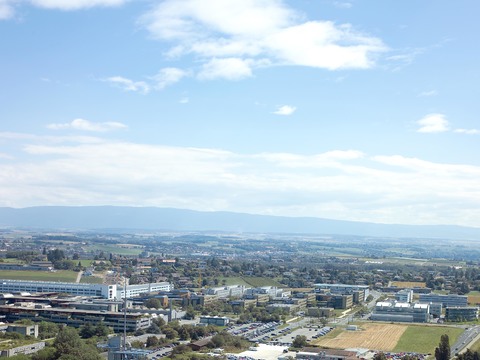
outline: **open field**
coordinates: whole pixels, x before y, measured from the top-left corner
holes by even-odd
[[[412,351],[420,353],[434,353],[435,347],[437,347],[439,343],[441,335],[446,334],[449,336],[450,344],[453,345],[458,337],[464,330],[460,328],[443,326],[432,326],[410,325],[401,338],[393,350],[397,352],[406,351]]]
[[[224,279],[226,285],[241,285],[250,287],[273,286],[282,286],[280,283],[273,279],[268,278],[256,277],[219,277],[219,285],[220,287]]]
[[[406,288],[425,288],[426,286],[425,282],[416,282],[396,281],[392,281],[391,284],[391,286]]]
[[[94,276],[82,276],[80,280],[80,283],[98,284],[102,284],[103,282],[103,278]]]
[[[376,323],[366,323],[359,325],[361,330],[355,331],[343,331],[336,333],[334,337],[326,337],[320,339],[313,344],[331,348],[366,348],[374,350],[401,352],[433,353],[440,340],[441,335],[446,334],[450,337],[450,344],[454,343],[458,337],[464,330],[459,328],[443,326],[436,326]]]
[[[256,277],[243,277],[243,280],[253,287],[271,286],[275,286],[279,287],[282,286],[279,282],[275,280],[270,278]]]
[[[473,343],[471,347],[469,347],[473,352],[478,351],[476,352],[480,351],[480,340],[478,340],[474,343]]]
[[[476,291],[472,291],[467,294],[468,298],[468,304],[475,305],[480,304],[480,292]]]
[[[329,348],[336,348],[340,349],[351,348],[363,348],[387,351],[392,351],[408,327],[408,325],[386,324],[379,324],[367,323],[361,325],[361,330],[355,331],[344,331],[333,338],[321,339],[313,344]]]
[[[4,279],[21,280],[46,281],[69,282],[76,282],[77,272],[73,271],[63,270],[53,271],[55,272],[47,271],[28,271],[2,270],[0,273],[0,277]]]
[[[133,247],[127,247],[122,244],[116,245],[110,245],[102,244],[100,245],[96,245],[92,246],[93,249],[102,251],[106,254],[108,255],[110,253],[121,255],[139,255],[143,250],[143,248]]]

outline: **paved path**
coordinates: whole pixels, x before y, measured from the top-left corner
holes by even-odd
[[[79,271],[77,275],[76,282],[77,283],[79,283],[81,279],[83,272],[84,271]]]

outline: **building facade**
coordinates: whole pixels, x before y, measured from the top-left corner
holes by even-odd
[[[6,320],[10,322],[26,319],[34,321],[47,321],[66,325],[78,328],[88,322],[94,324],[102,323],[108,327],[110,327],[116,332],[122,332],[124,328],[124,319],[128,332],[134,332],[141,329],[147,329],[151,324],[151,317],[145,314],[128,312],[126,315],[121,312],[98,311],[63,308],[59,308],[43,307],[45,308],[23,306],[15,307],[3,305],[0,308],[0,314],[5,316]]]
[[[169,291],[173,290],[173,284],[166,282],[143,284],[127,285],[126,290],[122,287],[115,285],[78,283],[35,281],[12,280],[4,279],[0,279],[0,293],[9,293],[30,292],[34,293],[51,292],[65,293],[73,295],[97,297],[108,299],[122,299],[126,296],[127,298],[139,296],[140,294],[163,291]]]
[[[55,292],[75,295],[100,297],[108,299],[113,299],[116,295],[116,285],[95,284],[79,283],[56,282],[38,281],[12,280],[6,279],[0,279],[0,293],[8,293],[31,292],[35,293],[50,292]]]
[[[430,293],[428,294],[419,294],[419,302],[424,303],[442,303],[443,307],[462,306],[467,306],[468,301],[468,297],[464,295],[458,295],[454,294],[450,295],[438,294]]]
[[[448,321],[471,321],[478,320],[478,308],[476,307],[471,307],[466,306],[462,307],[446,307],[445,312],[445,319]]]
[[[411,303],[413,300],[413,290],[409,289],[399,290],[395,295],[395,299],[399,302]]]
[[[383,302],[378,302],[371,316],[371,320],[380,321],[405,322],[422,322],[420,323],[428,322],[429,318],[429,304],[421,304],[419,303],[415,304],[392,301],[385,301]]]

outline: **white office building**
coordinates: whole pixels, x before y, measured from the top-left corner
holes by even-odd
[[[108,299],[114,299],[116,295],[117,289],[116,285],[78,283],[60,282],[35,281],[0,279],[0,293],[11,293],[28,292],[32,293],[51,292],[65,293],[73,295],[88,296],[100,297]]]
[[[0,279],[0,293],[12,293],[27,292],[34,293],[51,292],[64,293],[73,295],[97,297],[108,299],[123,299],[125,296],[125,292],[123,287],[115,285],[78,283],[57,282],[16,280]],[[126,286],[126,296],[127,298],[139,296],[141,294],[162,291],[171,291],[174,285],[167,282],[160,283],[156,283],[129,285]]]
[[[129,285],[126,286],[126,297],[128,298],[140,296],[141,294],[157,292],[164,291],[168,292],[173,290],[173,284],[166,282],[162,282],[158,283],[139,284]],[[125,297],[125,293],[124,288],[119,285],[116,291],[116,299],[122,299]]]
[[[413,290],[409,289],[399,290],[395,295],[395,299],[399,302],[410,303],[413,301]]]
[[[428,322],[429,318],[429,304],[422,304],[418,303],[414,304],[402,302],[390,301],[384,301],[382,302],[377,302],[374,311],[371,316],[371,320],[379,321],[406,322]]]

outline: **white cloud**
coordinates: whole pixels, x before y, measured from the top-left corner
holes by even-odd
[[[460,129],[455,129],[454,132],[457,133],[465,134],[470,135],[476,135],[480,134],[480,130],[478,129],[466,129],[458,128]]]
[[[191,74],[187,71],[174,67],[162,68],[156,75],[147,78],[151,81],[136,81],[120,76],[109,77],[103,80],[126,91],[138,92],[144,94],[148,94],[153,89],[158,90],[162,90],[171,85],[175,84],[183,78]]]
[[[436,96],[438,95],[438,91],[436,90],[431,90],[427,91],[419,92],[418,97],[429,97]]]
[[[126,91],[140,92],[141,93],[146,94],[150,92],[150,85],[143,81],[134,81],[124,77],[120,76],[115,76],[104,79],[104,81],[108,82]]]
[[[238,80],[252,76],[252,71],[250,61],[237,58],[227,58],[217,59],[215,58],[206,63],[203,65],[202,69],[198,75],[198,78],[202,80],[209,80],[221,78],[229,80]]]
[[[208,79],[221,78],[236,80],[252,76],[253,70],[260,66],[293,65],[327,69],[362,69],[374,66],[376,56],[387,49],[380,39],[360,33],[348,24],[338,25],[328,21],[314,20],[306,21],[304,16],[280,1],[276,0],[185,0],[181,2],[173,0],[166,0],[154,7],[152,11],[142,17],[141,22],[156,39],[172,42],[172,48],[166,53],[171,57],[193,54],[202,66],[199,78]],[[350,3],[341,2],[345,5]]]
[[[5,157],[11,144],[23,152],[13,161],[0,161],[0,206],[67,205],[116,205],[178,207],[198,210],[231,211],[292,216],[309,216],[390,223],[479,225],[480,217],[480,182],[480,166],[438,163],[398,155],[392,156],[378,155],[370,157],[357,150],[336,150],[310,155],[290,153],[242,154],[215,149],[175,147],[124,142],[99,139],[87,141],[79,137],[42,137],[26,134],[0,133]]]
[[[2,20],[9,19],[13,17],[15,13],[14,4],[17,0],[0,0],[0,20]]]
[[[179,101],[180,104],[185,104],[189,103],[189,98],[187,97],[182,97]]]
[[[343,9],[349,9],[353,7],[353,4],[349,2],[339,1],[334,1],[334,3],[333,3],[335,7]]]
[[[33,5],[44,8],[66,10],[76,10],[95,7],[100,6],[104,7],[119,6],[125,4],[128,0],[29,0]]]
[[[296,111],[296,107],[287,105],[285,105],[278,107],[273,113],[273,114],[286,116],[291,115]]]
[[[433,113],[425,116],[421,119],[416,122],[420,126],[417,132],[426,133],[434,133],[445,132],[449,130],[449,122],[446,120],[445,115],[437,113]]]
[[[154,81],[154,87],[159,90],[161,90],[168,86],[180,81],[183,77],[188,76],[188,72],[178,68],[168,67],[170,68],[163,68],[154,76],[152,78]]]
[[[106,7],[121,6],[130,0],[0,0],[0,20],[11,19],[15,14],[15,7],[23,3],[30,4],[37,7],[49,9],[55,9],[69,11],[92,8],[93,7]]]
[[[122,123],[116,122],[112,122],[94,123],[87,120],[82,119],[78,118],[70,122],[71,123],[51,124],[47,125],[47,128],[54,130],[72,129],[76,130],[98,132],[104,132],[114,130],[124,129],[128,127]]]

